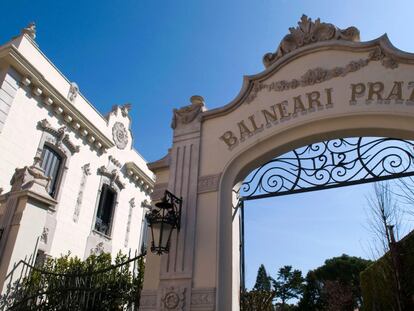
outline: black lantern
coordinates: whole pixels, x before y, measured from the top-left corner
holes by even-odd
[[[159,202],[146,214],[146,218],[151,231],[152,238],[151,247],[151,251],[156,254],[160,255],[169,251],[171,237],[173,229],[180,230],[180,223],[182,202],[182,198],[178,198],[170,192],[166,190],[163,199]]]

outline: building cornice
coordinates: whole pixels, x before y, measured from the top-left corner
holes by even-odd
[[[49,82],[45,78],[17,49],[14,45],[10,44],[3,47],[0,51],[0,59],[3,59],[22,75],[22,79],[21,84],[27,87],[39,101],[48,109],[54,112],[55,115],[60,115],[66,125],[79,132],[80,136],[85,138],[86,142],[97,151],[105,152],[108,149],[114,146],[113,142],[89,120],[67,99]]]
[[[170,165],[170,150],[164,157],[160,159],[150,163],[147,163],[147,167],[152,171],[155,172],[159,170],[166,169],[168,169]]]
[[[149,177],[145,172],[138,167],[138,165],[133,162],[126,162],[125,165],[127,176],[135,183],[139,186],[142,186],[145,191],[149,192],[149,193],[153,191],[154,185],[155,184],[154,180]]]

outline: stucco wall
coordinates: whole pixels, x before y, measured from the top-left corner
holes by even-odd
[[[153,175],[146,166],[146,162],[138,152],[133,149],[130,129],[130,117],[117,107],[105,118],[79,94],[73,105],[103,136],[112,141],[113,146],[104,152],[89,141],[89,137],[84,137],[73,127],[73,123],[68,123],[71,119],[45,105],[45,93],[36,95],[34,83],[26,86],[20,81],[29,74],[14,66],[8,55],[0,59],[1,66],[6,72],[0,85],[11,84],[15,87],[6,117],[2,118],[0,133],[0,186],[6,193],[10,188],[9,183],[16,168],[32,165],[34,157],[41,147],[41,142],[44,131],[38,124],[40,120],[47,120],[51,128],[58,129],[66,125],[65,132],[72,144],[79,147],[79,151],[72,154],[66,163],[66,172],[59,187],[57,198],[58,202],[55,213],[49,213],[48,217],[55,220],[56,228],[49,231],[48,254],[55,257],[69,252],[84,259],[96,245],[87,245],[87,240],[93,228],[102,175],[97,169],[103,166],[111,171],[115,169],[125,188],[119,191],[117,199],[118,203],[114,212],[112,233],[110,239],[112,255],[114,255],[120,250],[126,253],[130,250],[135,251],[139,245],[144,210],[140,204],[145,200],[150,200],[149,195],[152,190]],[[0,48],[4,49],[12,44],[26,61],[38,71],[48,84],[52,85],[62,98],[67,98],[70,83],[41,52],[34,42],[24,36],[20,36],[9,44]],[[116,148],[112,131],[115,121],[124,124],[128,141],[124,149]],[[85,180],[79,216],[75,222],[74,218],[75,207],[80,194],[83,171],[82,167],[89,163],[90,173]],[[134,163],[147,183],[126,169],[126,163]],[[131,205],[133,205],[129,230],[127,228]],[[26,245],[28,254],[32,252],[34,245]],[[37,78],[36,72],[30,79],[35,82]],[[0,90],[0,103],[1,99],[3,86]]]

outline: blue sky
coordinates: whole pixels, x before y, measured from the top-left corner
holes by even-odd
[[[265,53],[275,50],[280,40],[304,13],[311,17],[335,24],[342,28],[354,25],[360,29],[362,41],[371,40],[387,32],[394,45],[403,50],[414,51],[414,42],[411,38],[413,1],[328,1],[266,0],[144,1],[133,0],[125,1],[44,1],[2,1],[2,17],[0,21],[0,42],[6,42],[30,21],[36,21],[38,30],[37,41],[44,52],[70,80],[77,82],[82,93],[104,114],[115,104],[132,103],[133,129],[136,147],[147,160],[152,161],[163,156],[171,144],[171,110],[187,104],[191,95],[198,94],[204,97],[209,108],[222,106],[234,98],[240,90],[243,75],[257,73],[263,70],[262,58]],[[371,188],[367,186],[300,195],[252,203],[247,212],[248,241],[260,239],[265,224],[272,223],[272,243],[278,245],[281,236],[286,236],[289,242],[283,250],[267,256],[264,251],[257,254],[248,249],[248,259],[255,274],[260,258],[267,258],[268,269],[274,272],[280,265],[290,263],[304,270],[320,265],[325,258],[346,252],[363,256],[359,241],[369,238],[362,230],[364,194]],[[267,209],[275,213],[274,222],[265,219]],[[302,251],[296,250],[295,246],[302,247]]]

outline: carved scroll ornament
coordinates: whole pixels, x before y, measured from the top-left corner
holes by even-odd
[[[359,30],[355,27],[350,27],[346,29],[340,29],[333,25],[334,24],[320,22],[319,18],[315,21],[313,21],[305,15],[302,16],[296,28],[293,27],[289,28],[290,33],[283,38],[278,47],[275,53],[267,53],[262,60],[266,68],[268,67],[285,55],[303,46],[313,43],[330,40],[339,40],[352,41],[356,42],[359,41]]]
[[[173,112],[173,118],[171,126],[174,130],[176,128],[178,124],[188,124],[195,120],[199,115],[200,117],[201,112],[204,111],[205,106],[203,97],[199,96],[192,96],[190,99],[191,103],[192,104],[178,109],[174,109]]]

